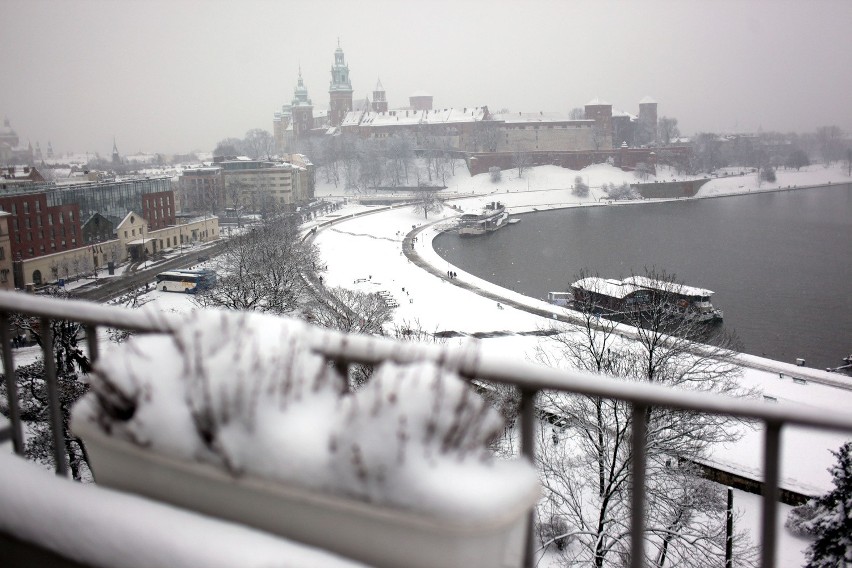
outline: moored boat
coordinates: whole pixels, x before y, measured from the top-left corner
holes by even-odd
[[[483,209],[477,212],[469,213],[465,213],[459,218],[458,225],[458,234],[461,236],[475,236],[495,231],[507,225],[508,215],[503,205],[499,202],[492,202],[485,205]]]
[[[623,280],[588,277],[572,283],[571,288],[572,301],[566,301],[566,293],[558,292],[548,292],[548,301],[556,305],[589,306],[596,311],[613,315],[638,314],[649,310],[652,305],[661,306],[670,313],[690,321],[705,322],[719,321],[723,319],[723,311],[712,306],[711,297],[715,293],[709,290],[665,281],[655,280],[640,276],[634,276]]]
[[[633,276],[624,280],[624,282],[649,290],[664,301],[669,310],[688,319],[693,319],[700,322],[718,321],[723,319],[723,311],[714,307],[710,300],[714,292],[709,290],[666,281],[655,280],[642,276]]]

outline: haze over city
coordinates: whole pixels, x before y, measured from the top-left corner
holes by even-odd
[[[598,96],[635,115],[639,99],[649,94],[660,103],[659,115],[676,117],[684,134],[706,131],[809,131],[829,123],[852,130],[846,97],[852,81],[845,69],[852,39],[845,28],[852,19],[852,4],[845,2],[530,2],[482,1],[411,3],[387,2],[178,2],[32,1],[6,0],[0,48],[6,55],[0,94],[0,109],[24,141],[51,143],[56,152],[97,152],[108,156],[114,137],[122,153],[211,151],[218,140],[257,128],[271,130],[273,113],[291,100],[300,69],[316,109],[328,108],[329,73],[338,39],[349,64],[355,100],[369,96],[380,77],[391,109],[407,105],[409,94],[422,89],[433,95],[435,108],[486,106],[494,110],[567,112]]]

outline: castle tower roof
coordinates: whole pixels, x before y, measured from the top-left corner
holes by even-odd
[[[301,67],[299,67],[299,71],[297,84],[294,90],[294,97],[291,104],[295,107],[298,106],[312,106],[312,103],[308,95],[308,91],[304,84],[302,76]]]
[[[588,102],[587,102],[585,106],[611,106],[611,103],[597,97],[595,97],[595,98]]]

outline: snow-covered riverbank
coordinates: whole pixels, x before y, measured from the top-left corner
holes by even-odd
[[[410,262],[402,252],[403,237],[416,226],[431,225],[419,233],[413,245],[417,253],[442,273],[450,269],[459,274],[456,280],[530,306],[558,311],[545,303],[499,287],[475,277],[439,258],[430,243],[457,212],[449,208],[425,221],[409,207],[400,207],[378,213],[346,220],[318,233],[316,240],[328,269],[325,283],[369,292],[387,291],[400,303],[395,315],[397,323],[414,322],[427,331],[447,331],[483,335],[498,331],[499,336],[480,340],[485,351],[531,360],[541,338],[521,334],[548,326],[550,320],[507,306],[452,284],[448,279],[433,276]],[[535,168],[520,179],[504,173],[504,181],[495,185],[483,175],[447,184],[460,193],[472,193],[476,195],[452,201],[453,205],[467,210],[497,199],[505,204],[512,213],[561,207],[594,205],[605,195],[599,186],[633,180],[632,175],[602,164],[578,172],[552,167]],[[812,493],[827,490],[831,481],[826,471],[834,459],[829,452],[840,446],[848,437],[838,433],[814,432],[791,428],[783,436],[781,486]],[[760,390],[768,404],[804,405],[836,410],[852,405],[852,392],[806,381],[790,379],[795,367],[782,364],[783,372],[777,373],[776,362],[762,360],[768,370],[744,369],[743,385]],[[780,187],[850,182],[843,171],[819,167],[799,172],[779,172],[778,183],[758,186],[754,175],[711,180],[700,190],[698,198],[776,189]],[[760,475],[762,430],[749,430],[739,443],[719,446],[713,453],[713,460],[731,470]],[[802,541],[783,535],[784,566],[800,566],[802,557],[792,552],[803,546]],[[585,200],[572,196],[570,188],[576,174],[588,179],[593,189]],[[824,371],[808,370],[814,375],[825,376]]]

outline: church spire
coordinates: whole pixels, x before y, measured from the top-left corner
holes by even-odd
[[[340,46],[338,37],[338,46],[334,54],[334,64],[331,69],[331,80],[329,90],[330,102],[329,119],[331,126],[339,126],[343,121],[346,114],[353,109],[353,91],[349,75],[349,68],[345,61],[344,52]]]
[[[373,97],[372,110],[375,112],[388,112],[388,107],[385,90],[379,78],[373,92]]]

